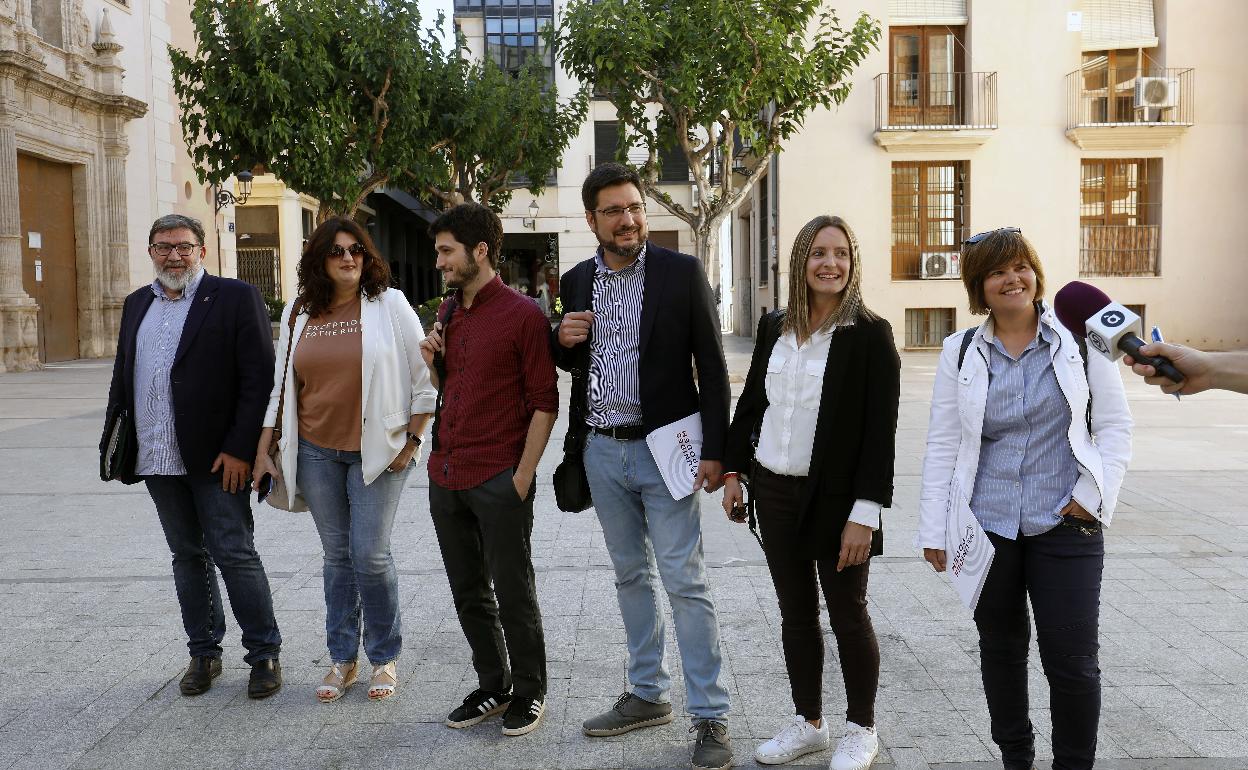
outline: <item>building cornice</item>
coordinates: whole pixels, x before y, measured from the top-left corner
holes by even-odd
[[[14,50],[0,50],[0,79],[13,80],[19,89],[37,94],[52,101],[77,110],[85,110],[107,116],[113,116],[128,120],[140,118],[146,114],[149,105],[139,99],[121,94],[107,94],[61,78],[46,71],[38,59]],[[4,105],[0,102],[0,110],[5,110]]]

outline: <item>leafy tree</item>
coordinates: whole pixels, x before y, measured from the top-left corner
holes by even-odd
[[[449,204],[474,199],[501,208],[519,182],[537,195],[586,115],[587,99],[583,93],[561,106],[535,70],[511,76],[491,63],[467,62],[457,49],[446,49],[432,29],[423,32],[417,0],[327,3],[322,0],[193,0],[192,17],[197,45],[195,53],[170,48],[183,129],[202,180],[220,183],[239,170],[261,165],[290,187],[321,200],[321,219],[336,214],[353,215],[369,193],[383,185],[397,186]]]
[[[262,165],[290,187],[320,199],[322,219],[334,214],[353,214],[371,190],[417,171],[418,183],[426,182],[420,170],[429,168],[429,152],[423,140],[428,118],[430,75],[428,37],[420,32],[420,14],[415,0],[388,0],[384,2],[326,3],[321,0],[194,0],[191,13],[197,46],[195,53],[170,48],[175,90],[182,107],[181,123],[201,179],[219,184],[236,171]]]
[[[850,93],[849,76],[880,40],[880,25],[864,13],[846,30],[834,11],[820,11],[820,0],[689,0],[677,4],[666,0],[572,0],[557,31],[563,65],[582,81],[594,83],[616,107],[624,144],[645,149],[649,158],[640,168],[645,193],[692,228],[697,253],[713,276],[717,275],[715,255],[720,224],[739,204],[766,170],[770,160],[815,108],[842,104]],[[660,149],[677,145],[688,161],[700,202],[690,211],[659,188]],[[746,176],[733,173],[734,157],[750,147]]]
[[[441,84],[430,117],[431,148],[439,154],[438,177],[425,188],[433,196],[450,205],[472,199],[501,210],[517,187],[526,188],[536,196],[544,188],[548,174],[559,167],[564,149],[580,130],[588,111],[588,91],[581,91],[561,105],[553,88],[548,87],[544,73],[536,64],[514,74],[501,69],[491,60],[470,61],[455,51],[444,54],[435,45],[435,55],[440,61],[440,73],[435,79]]]

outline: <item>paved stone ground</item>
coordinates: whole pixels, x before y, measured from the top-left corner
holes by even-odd
[[[475,684],[427,512],[427,482],[414,473],[394,530],[406,628],[398,697],[382,704],[369,703],[361,686],[333,706],[317,704],[311,693],[325,666],[319,542],[308,517],[257,507],[257,540],[270,577],[283,635],[285,688],[266,703],[245,698],[246,671],[231,617],[223,675],[208,694],[189,700],[176,691],[186,654],[164,541],[144,489],[98,482],[96,448],[111,361],[79,361],[0,380],[0,768],[342,768],[659,768],[688,766],[689,739],[684,722],[612,739],[585,739],[580,720],[609,706],[624,687],[625,649],[607,554],[594,515],[558,513],[548,486],[557,452],[548,451],[539,473],[534,549],[549,657],[550,690],[546,725],[523,739],[503,738],[496,720],[467,731],[450,731],[440,721]],[[1248,767],[1248,445],[1248,397],[1209,393],[1177,403],[1131,378],[1127,386],[1137,421],[1136,457],[1107,546],[1103,617],[1104,702],[1098,767],[1114,770],[1242,770]],[[998,767],[977,669],[976,637],[970,619],[943,578],[933,573],[911,549],[934,354],[905,354],[895,507],[886,514],[886,553],[875,560],[869,599],[883,654],[878,720],[883,743],[880,766],[974,770]],[[730,525],[709,496],[703,506],[710,579],[720,618],[738,764],[753,766],[752,749],[777,729],[792,709],[780,651],[775,597],[760,551],[744,528]],[[1042,737],[1050,728],[1045,681],[1033,652],[1031,686],[1034,720]],[[828,635],[827,714],[844,709],[839,667]],[[751,341],[725,338],[738,389]],[[822,753],[804,759],[812,766],[828,761]],[[670,660],[679,683],[679,660],[672,648]]]

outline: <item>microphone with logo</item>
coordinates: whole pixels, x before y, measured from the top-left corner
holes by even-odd
[[[1146,343],[1139,337],[1143,332],[1143,325],[1139,316],[1124,306],[1111,300],[1103,291],[1091,285],[1078,281],[1072,281],[1059,290],[1054,299],[1054,310],[1062,324],[1074,334],[1086,336],[1087,344],[1111,360],[1116,362],[1125,352],[1139,362],[1151,365],[1162,375],[1175,382],[1182,382],[1184,378],[1169,359],[1159,356],[1148,356],[1140,353],[1139,348]]]

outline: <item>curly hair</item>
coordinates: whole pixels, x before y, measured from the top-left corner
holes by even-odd
[[[345,232],[365,247],[366,253],[360,272],[360,289],[366,298],[374,299],[387,289],[392,281],[388,264],[382,259],[367,232],[356,222],[347,218],[334,217],[319,225],[308,240],[297,268],[298,287],[297,292],[304,309],[310,316],[317,317],[331,308],[335,286],[326,269],[325,263],[338,233]]]

